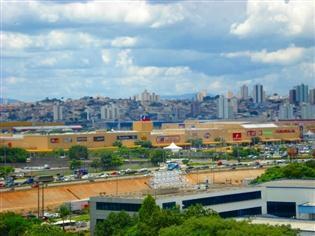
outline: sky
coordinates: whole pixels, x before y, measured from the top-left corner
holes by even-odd
[[[255,83],[263,84],[267,94],[277,93],[287,95],[289,89],[298,84],[304,83],[315,88],[315,0],[289,0],[259,1],[255,0],[171,1],[136,0],[132,1],[107,1],[103,0],[85,1],[19,1],[1,0],[1,29],[0,33],[1,65],[1,97],[28,101],[33,101],[45,98],[79,98],[85,96],[108,96],[114,98],[127,98],[141,92],[145,89],[163,95],[171,95],[193,93],[206,89],[210,95],[225,94],[229,90],[237,93],[241,85],[246,84],[251,88]]]

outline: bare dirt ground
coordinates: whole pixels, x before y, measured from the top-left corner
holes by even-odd
[[[148,184],[150,177],[129,177],[127,178],[107,179],[107,180],[95,182],[76,183],[64,185],[49,186],[49,187],[45,189],[44,197],[45,201],[45,208],[49,210],[60,205],[65,202],[73,200],[84,199],[94,196],[98,196],[102,193],[115,195],[118,194],[133,194],[147,192],[150,190]],[[218,183],[226,183],[236,185],[242,184],[242,180],[249,178],[254,178],[262,174],[266,169],[247,169],[245,170],[231,170],[206,172],[192,173],[188,174],[186,177],[189,182],[193,184],[204,182],[207,178],[211,184],[211,182]],[[36,211],[38,198],[38,188],[28,189],[5,192],[0,192],[0,212],[5,211],[25,212]]]

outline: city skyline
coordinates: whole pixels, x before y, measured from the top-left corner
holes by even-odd
[[[211,94],[225,94],[229,89],[236,93],[243,83],[251,87],[255,84],[263,84],[266,92],[284,95],[294,86],[301,83],[308,84],[310,88],[315,87],[314,72],[314,29],[312,21],[314,17],[314,4],[310,1],[301,2],[295,1],[261,2],[251,1],[227,2],[199,2],[195,5],[191,2],[176,1],[168,3],[148,1],[122,2],[82,1],[78,2],[34,1],[26,2],[2,2],[1,58],[2,62],[1,75],[1,97],[29,101],[34,101],[49,97],[67,97],[76,98],[87,96],[130,97],[141,92],[145,89],[156,92],[162,96],[195,93],[205,89]]]

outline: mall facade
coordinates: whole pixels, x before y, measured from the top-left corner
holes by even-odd
[[[135,146],[135,142],[141,140],[146,140],[150,141],[154,147],[165,147],[173,142],[177,145],[184,147],[190,145],[189,139],[202,139],[204,145],[214,145],[223,143],[230,144],[234,144],[251,143],[254,137],[258,137],[260,141],[267,143],[292,142],[297,142],[301,141],[302,131],[300,124],[290,123],[263,123],[257,124],[245,121],[234,121],[236,122],[188,120],[182,123],[163,123],[160,129],[154,129],[152,121],[137,121],[133,122],[132,130],[110,130],[112,131],[99,130],[91,132],[82,132],[76,129],[69,132],[52,133],[46,132],[34,132],[34,127],[31,134],[23,132],[12,134],[1,134],[0,141],[2,145],[6,145],[10,147],[19,147],[27,149],[29,151],[49,151],[60,148],[67,149],[74,145],[82,145],[92,149],[97,148],[112,147],[115,141],[121,141],[124,146],[130,147]],[[26,126],[23,131],[27,130]]]

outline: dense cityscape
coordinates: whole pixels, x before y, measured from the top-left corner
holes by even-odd
[[[0,236],[267,236],[315,236],[315,65],[315,2],[294,0],[262,1],[253,0],[235,1],[162,1],[140,0],[135,1],[105,0],[42,1],[38,0],[12,1],[0,1],[0,7],[0,187]]]
[[[43,100],[31,103],[22,102],[8,103],[4,100],[1,106],[1,121],[55,122],[64,122],[68,124],[82,124],[99,128],[105,127],[106,122],[123,122],[136,120],[140,118],[139,114],[147,114],[153,121],[174,122],[179,122],[188,119],[202,119],[206,120],[217,119],[231,120],[234,119],[249,119],[266,121],[279,120],[310,119],[315,119],[315,88],[309,88],[304,84],[298,85],[291,89],[286,96],[281,96],[277,94],[270,95],[264,90],[263,85],[257,84],[252,89],[252,94],[246,85],[241,86],[237,95],[230,91],[225,95],[218,95],[212,96],[208,95],[206,90],[190,95],[191,98],[181,99],[164,99],[154,93],[150,93],[146,90],[140,94],[127,99],[112,99],[108,97],[85,97],[78,99],[67,99],[47,98]]]

